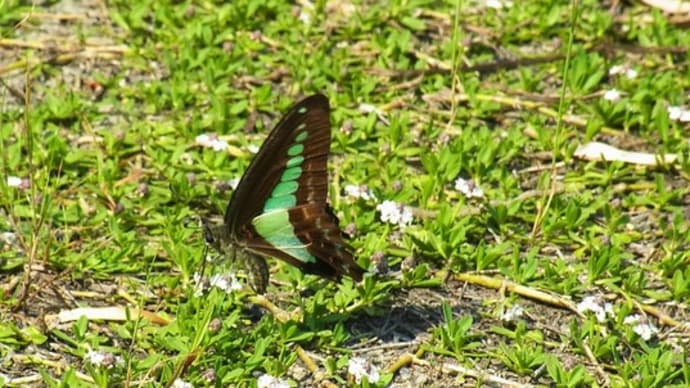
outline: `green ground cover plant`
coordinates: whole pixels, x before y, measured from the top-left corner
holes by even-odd
[[[0,10],[0,386],[247,386],[251,387],[344,386],[476,386],[658,387],[690,385],[690,252],[690,91],[688,11],[655,8],[642,2],[391,1],[387,2],[241,0],[229,2],[199,1],[24,2],[4,0]],[[331,282],[275,259],[269,261],[271,278],[266,295],[256,295],[247,285],[241,266],[206,253],[200,218],[220,221],[236,184],[273,126],[295,101],[319,92],[330,99],[332,131],[329,200],[366,275],[362,281]]]

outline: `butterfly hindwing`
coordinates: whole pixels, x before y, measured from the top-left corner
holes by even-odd
[[[337,279],[342,273],[347,274],[357,281],[361,280],[364,271],[354,260],[351,247],[342,238],[343,234],[338,225],[338,221],[327,206],[325,207],[318,204],[306,204],[289,210],[290,218],[295,233],[301,241],[308,242],[308,251],[322,263],[326,263],[331,268],[324,276]],[[324,266],[320,265],[320,271],[325,270]]]

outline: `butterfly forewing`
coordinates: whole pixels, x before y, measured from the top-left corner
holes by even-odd
[[[242,178],[228,206],[225,217],[226,226],[239,245],[252,252],[285,260],[306,272],[337,279],[343,274],[347,274],[357,280],[361,280],[363,269],[356,264],[351,248],[342,238],[337,219],[330,210],[326,201],[328,188],[327,161],[331,137],[328,99],[322,95],[314,95],[304,99],[291,108],[268,137]]]
[[[325,96],[318,94],[306,98],[295,104],[272,131],[247,169],[236,189],[226,211],[225,222],[233,233],[238,227],[249,224],[254,217],[262,213],[264,205],[279,182],[290,158],[287,150],[295,145],[298,133],[307,132],[308,141],[302,142],[305,148],[302,154],[304,171],[299,180],[304,181],[311,185],[311,189],[299,187],[298,204],[307,198],[313,201],[326,201],[327,193],[327,177],[326,164],[330,146],[330,110],[328,100]],[[310,194],[304,193],[310,190]]]

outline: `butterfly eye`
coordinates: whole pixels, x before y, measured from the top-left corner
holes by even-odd
[[[209,228],[205,228],[204,231],[204,238],[207,244],[212,245],[214,245],[213,244],[215,240],[213,234]]]
[[[203,232],[203,237],[207,244],[212,245],[215,241],[215,237],[211,227],[210,222],[206,219],[201,217],[200,222]]]

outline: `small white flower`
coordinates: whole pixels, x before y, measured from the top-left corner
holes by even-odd
[[[632,315],[628,316],[624,319],[624,323],[633,326],[632,330],[644,340],[648,341],[658,333],[659,329],[645,318],[637,314]]]
[[[357,384],[359,384],[364,376],[366,376],[369,383],[376,383],[379,381],[380,377],[378,369],[373,365],[367,363],[366,359],[359,357],[351,357],[348,362],[348,373],[354,377]]]
[[[240,180],[240,178],[233,178],[228,181],[228,184],[232,190],[234,190],[238,187]]]
[[[199,297],[203,295],[203,292],[205,288],[205,282],[200,273],[195,272],[193,275],[194,293],[192,294],[196,297]]]
[[[625,66],[621,65],[613,65],[609,70],[608,74],[611,75],[616,75],[622,73],[627,69]]]
[[[521,306],[517,305],[513,305],[506,311],[502,314],[501,319],[504,321],[509,322],[517,320],[519,318],[521,318],[524,313],[524,309]]]
[[[667,112],[670,120],[678,120],[683,112],[683,108],[680,106],[670,106],[668,107],[667,108]]]
[[[626,317],[623,322],[625,324],[631,325],[635,323],[640,322],[641,318],[641,316],[637,314],[633,314]]]
[[[386,222],[392,224],[397,224],[401,229],[412,223],[413,219],[411,208],[408,207],[390,200],[386,200],[377,205],[377,209],[381,214],[381,218],[382,222]]]
[[[605,314],[609,316],[613,316],[614,314],[613,305],[610,303],[605,303],[604,306],[604,310]]]
[[[217,135],[213,133],[210,134],[202,134],[197,136],[195,140],[197,144],[202,146],[206,148],[211,148],[216,151],[225,151],[230,147],[226,141],[219,139]]]
[[[311,18],[311,13],[302,9],[300,12],[298,17],[300,21],[302,21],[304,25],[309,25],[311,22],[312,16]]]
[[[385,116],[384,112],[374,105],[363,103],[359,105],[358,110],[363,113],[375,113],[378,119],[386,125],[389,125],[389,122]]]
[[[208,134],[204,133],[197,136],[196,136],[195,140],[196,144],[206,147],[210,147],[213,138],[217,138],[218,137],[214,134]]]
[[[228,281],[227,277],[223,274],[214,274],[209,280],[209,285],[213,287],[216,287],[222,290],[226,290],[230,287],[230,283]]]
[[[194,388],[193,384],[184,381],[179,378],[175,379],[172,385],[173,388]]]
[[[373,105],[365,103],[361,103],[358,108],[360,112],[364,113],[368,113],[375,112],[377,115],[382,113],[378,108]]]
[[[91,364],[98,367],[102,366],[104,362],[105,358],[105,353],[103,352],[99,351],[89,350],[84,357],[85,360]]]
[[[1,233],[0,234],[0,240],[9,245],[14,245],[17,241],[17,236],[15,233],[11,232],[3,232]]]
[[[609,303],[604,303],[599,297],[593,296],[587,296],[576,307],[579,312],[582,313],[589,311],[592,311],[595,315],[596,319],[600,322],[604,322],[607,315],[613,315],[613,306]]]
[[[354,199],[358,199],[360,198],[366,201],[372,200],[376,200],[375,195],[370,191],[366,185],[357,185],[348,184],[344,188],[346,195]]]
[[[680,116],[679,119],[680,122],[690,122],[690,110],[685,110],[683,111],[682,111]]]
[[[214,141],[212,147],[214,151],[224,151],[228,149],[229,147],[228,143],[226,141],[218,139],[220,140]]]
[[[251,144],[247,146],[247,150],[251,153],[254,154],[258,153],[258,152],[260,148],[259,146],[252,144]]]
[[[615,75],[621,74],[625,74],[626,78],[631,79],[631,80],[637,77],[638,73],[637,71],[625,65],[615,65],[610,68],[608,73],[612,76]]]
[[[641,323],[633,327],[633,331],[646,341],[650,340],[653,337],[659,332],[658,328],[654,325],[650,323]]]
[[[19,187],[22,183],[22,179],[18,177],[14,176],[8,176],[7,179],[7,186],[12,187]]]
[[[113,368],[117,364],[122,364],[122,358],[113,354],[109,352],[100,350],[98,351],[91,350],[85,354],[84,359],[89,363],[97,367],[103,367],[108,369]]]
[[[614,102],[620,100],[621,96],[621,92],[615,89],[611,89],[607,91],[603,94],[603,98],[608,101]]]
[[[257,384],[258,388],[289,388],[287,381],[281,379],[267,374],[262,374],[257,380]]]
[[[234,273],[228,273],[226,274],[216,274],[211,277],[209,281],[210,286],[214,286],[228,293],[242,289],[242,284],[238,281]]]
[[[236,291],[241,290],[243,286],[233,274],[230,286],[230,291]]]
[[[686,122],[690,122],[690,110],[689,110],[683,106],[668,106],[667,111],[670,119],[675,121]]]
[[[303,1],[298,18],[306,25],[310,24],[314,10],[314,6],[311,2],[308,1],[304,2]]]
[[[472,180],[466,180],[462,178],[457,178],[455,182],[455,189],[463,194],[467,198],[482,198],[484,195],[483,190]]]
[[[486,0],[485,5],[490,8],[497,9],[508,8],[512,7],[513,3],[512,1],[508,1],[490,0]]]

